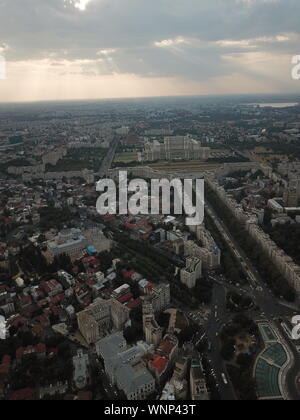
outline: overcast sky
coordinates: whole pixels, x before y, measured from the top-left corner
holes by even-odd
[[[294,0],[0,0],[0,54],[6,58],[6,80],[0,80],[0,101],[31,101],[35,100],[157,96],[173,95],[247,93],[273,93],[300,92],[300,80],[294,81],[291,76],[292,56],[300,54],[300,0]]]

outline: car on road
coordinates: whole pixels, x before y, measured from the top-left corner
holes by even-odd
[[[221,377],[222,375],[222,379],[225,385],[228,385],[228,383],[225,373],[222,373]]]

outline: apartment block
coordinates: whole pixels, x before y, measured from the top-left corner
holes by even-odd
[[[202,272],[202,262],[200,259],[193,257],[188,257],[186,261],[186,268],[181,270],[180,274],[181,282],[187,286],[190,289],[194,288],[196,285],[197,280],[201,278]]]
[[[157,313],[161,312],[168,308],[170,305],[171,298],[170,291],[170,284],[165,283],[161,283],[153,288],[151,291],[152,303],[154,312]]]

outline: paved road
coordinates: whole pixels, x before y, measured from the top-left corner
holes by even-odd
[[[99,374],[101,381],[102,387],[102,391],[105,396],[105,399],[108,400],[114,400],[118,399],[119,395],[119,392],[117,388],[110,383],[107,375],[103,369],[102,368]]]
[[[245,253],[233,237],[224,223],[216,214],[211,206],[206,201],[206,210],[212,219],[214,223],[234,254],[239,265],[241,266],[249,280],[249,285],[239,287],[243,290],[247,291],[257,305],[261,308],[261,312],[267,319],[272,320],[275,318],[289,316],[293,315],[293,310],[280,301],[273,295],[271,290],[267,287],[259,273]]]
[[[243,269],[249,280],[249,285],[243,285],[238,287],[232,286],[228,287],[242,294],[246,293],[251,296],[253,301],[259,309],[252,309],[247,313],[253,318],[260,318],[272,321],[287,318],[291,318],[295,310],[284,302],[279,301],[268,288],[258,272],[239,245],[232,236],[224,222],[219,218],[209,203],[206,203],[206,210],[212,219],[215,225],[226,241],[234,254],[238,263]],[[226,312],[226,308],[222,304],[221,293],[218,299],[214,294],[214,305],[218,305],[217,311],[213,307],[212,317],[208,326],[208,334],[212,341],[213,346],[218,346],[219,338],[213,336],[221,330],[223,325],[229,322],[231,315]],[[300,397],[296,389],[295,382],[300,370],[300,359],[299,354],[293,342],[286,336],[291,351],[294,355],[295,361],[294,367],[290,370],[287,376],[287,386],[289,391],[290,397],[295,400],[300,400]],[[213,351],[212,355],[214,367],[218,372],[222,372],[222,362],[219,360],[218,351]],[[225,280],[215,275],[214,281],[222,288],[222,283],[225,291],[226,285]],[[221,388],[221,397],[227,399],[226,393],[226,389]],[[283,329],[279,326],[280,331],[285,336]]]
[[[97,175],[98,175],[100,179],[106,176],[109,169],[110,169],[115,156],[116,151],[119,143],[119,138],[115,138],[110,147],[107,154],[104,159],[103,159]]]
[[[219,385],[219,392],[222,400],[236,400],[234,389],[229,380],[225,365],[225,363],[220,354],[220,341],[219,336],[224,324],[224,316],[226,313],[226,289],[222,286],[218,285],[213,288],[212,309],[210,317],[205,326],[207,337],[212,347],[211,351],[208,357],[214,369],[217,376],[216,380]],[[229,383],[225,384],[222,377],[224,373]]]

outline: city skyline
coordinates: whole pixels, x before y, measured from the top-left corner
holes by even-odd
[[[183,4],[179,1],[159,0],[152,2],[129,0],[121,2],[117,0],[66,1],[62,0],[38,1],[26,0],[26,7],[19,8],[19,1],[4,1],[0,2],[0,54],[6,58],[6,79],[0,81],[0,102],[28,102],[44,100],[64,100],[197,95],[211,95],[271,93],[275,94],[300,92],[300,81],[291,79],[292,57],[297,55],[300,36],[298,28],[299,2],[292,0],[257,0],[199,1],[189,0]]]

